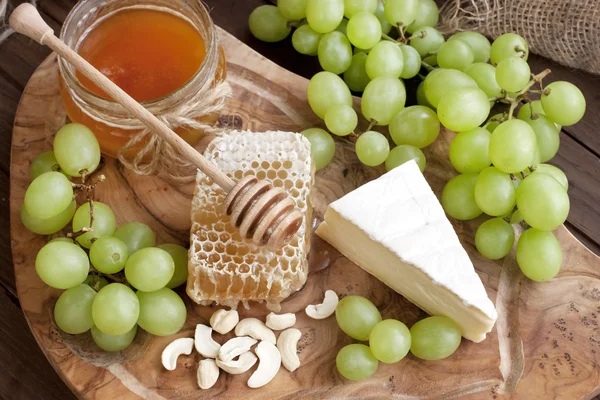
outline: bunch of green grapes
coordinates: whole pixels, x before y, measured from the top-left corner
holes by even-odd
[[[78,207],[74,199],[74,188],[86,187],[86,177],[94,173],[99,166],[101,157],[99,145],[93,133],[83,125],[69,124],[59,130],[55,137],[53,151],[41,154],[31,163],[30,174],[33,180],[26,192],[21,217],[24,226],[35,234],[50,235],[62,231],[70,222],[73,235],[52,239],[38,252],[35,262],[36,272],[42,281],[53,288],[64,290],[58,299],[54,308],[55,322],[60,329],[69,334],[81,334],[90,330],[95,343],[104,351],[120,351],[129,346],[135,338],[138,326],[154,335],[171,335],[180,330],[186,320],[186,308],[180,296],[171,289],[183,284],[187,278],[187,250],[173,243],[155,247],[155,235],[147,225],[137,222],[127,223],[117,228],[115,215],[108,205],[90,199]],[[77,185],[71,182],[72,177],[81,177],[81,183]]]
[[[373,303],[361,296],[346,296],[338,303],[335,313],[337,322],[342,331],[354,339],[359,341],[368,342],[368,346],[364,344],[351,344],[344,347],[340,350],[336,358],[336,366],[342,376],[350,380],[358,380],[365,379],[375,373],[379,362],[388,363],[396,363],[403,359],[410,351],[414,356],[426,360],[440,360],[448,357],[454,353],[461,343],[461,333],[456,323],[449,318],[441,316],[436,316],[423,319],[412,326],[410,330],[405,324],[400,321],[392,319],[383,320],[379,311]]]

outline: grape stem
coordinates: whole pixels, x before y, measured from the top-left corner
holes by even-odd
[[[421,61],[422,67],[426,69],[426,70],[430,72],[436,69],[436,68],[429,64],[424,61]]]
[[[397,40],[393,38],[386,34],[382,33],[382,39],[394,42],[395,44],[397,41]]]
[[[94,230],[93,228],[89,227],[84,227],[79,231],[71,233],[67,233],[67,237],[72,239],[74,240],[83,235],[89,232],[93,232]]]
[[[405,29],[406,29],[402,23],[400,22],[399,21],[397,28],[397,29],[399,33],[399,41],[401,41],[403,43],[407,43],[407,39],[405,35]]]
[[[108,279],[114,282],[116,282],[125,284],[127,283],[126,279],[112,274],[106,274],[102,273],[96,269],[92,266],[90,266],[90,272],[98,274],[98,276],[107,278]]]

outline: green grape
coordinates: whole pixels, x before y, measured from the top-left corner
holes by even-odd
[[[368,76],[372,79],[379,77],[390,77],[397,78],[401,75],[403,68],[403,59],[404,59],[402,51],[398,45],[390,41],[381,41],[374,46],[370,51],[367,57],[365,67]]]
[[[334,73],[323,71],[314,75],[311,79],[308,86],[307,93],[309,104],[312,110],[322,119],[323,119],[328,108],[333,105],[340,104],[344,104],[352,106],[352,97],[348,88],[342,79]]]
[[[385,162],[390,152],[390,148],[389,143],[386,137],[380,133],[375,131],[367,131],[360,135],[355,144],[355,148],[358,159],[365,165],[370,166],[377,166]]]
[[[30,174],[31,180],[35,179],[43,173],[48,172],[54,171],[63,173],[69,180],[70,176],[63,171],[62,171],[56,159],[53,151],[49,151],[41,154],[32,161],[30,168]]]
[[[532,173],[535,174],[544,174],[552,177],[562,185],[566,192],[568,189],[568,180],[564,172],[557,167],[549,164],[539,164]]]
[[[76,286],[84,282],[88,275],[89,271],[89,262],[87,254],[78,246],[72,243],[57,241],[45,245],[37,254],[35,262],[36,271],[41,280],[49,286],[58,289],[68,289]]]
[[[175,268],[173,276],[166,286],[171,289],[175,288],[181,285],[186,282],[188,274],[188,251],[183,247],[179,245],[175,244],[164,244],[157,247],[167,252],[173,259]]]
[[[550,160],[557,154],[560,144],[560,129],[551,121],[543,115],[537,115],[536,119],[526,119],[523,121],[527,122],[535,134],[536,138],[537,147],[540,153],[540,162],[545,162]]]
[[[433,107],[437,108],[442,97],[448,93],[457,89],[464,88],[477,88],[477,83],[468,75],[460,71],[448,69],[436,69],[428,74],[426,78],[423,82],[425,95],[427,99]]]
[[[93,241],[105,236],[110,236],[115,233],[116,225],[116,219],[114,214],[110,207],[103,203],[94,200],[93,205],[93,209],[94,219],[91,227],[94,230],[77,237],[77,241],[84,247],[89,249],[92,245]],[[75,233],[85,228],[90,228],[90,203],[86,202],[78,208],[73,218],[72,224],[72,228]]]
[[[543,109],[542,104],[540,100],[535,100],[527,103],[520,108],[516,118],[526,121],[531,118],[532,112],[532,108],[535,115],[545,115],[545,111]]]
[[[298,21],[306,18],[306,9],[308,0],[277,0],[277,7],[279,11],[284,18],[288,20],[294,21]]]
[[[489,155],[493,165],[500,170],[507,173],[516,173],[522,171],[529,166],[532,162],[536,148],[536,136],[532,128],[526,122],[516,119],[511,119],[500,124],[494,131],[490,141]]]
[[[166,286],[170,281],[174,275],[175,267],[172,257],[164,250],[154,247],[148,247],[137,251],[128,258],[124,269],[126,279],[135,289],[145,292],[150,292],[158,290]]]
[[[410,329],[411,337],[411,346],[410,350],[413,355],[421,359],[428,360],[439,360],[447,358],[454,353],[461,343],[461,331],[454,321],[447,317],[441,316],[433,316],[424,319],[414,324]]]
[[[521,215],[527,224],[534,228],[545,231],[550,231],[555,229],[559,226],[564,223],[568,215],[570,207],[569,197],[566,191],[559,181],[546,174],[534,173],[523,180],[518,187],[516,193],[516,203]]]
[[[476,82],[477,86],[485,92],[488,97],[502,97],[502,90],[496,80],[496,69],[492,65],[485,63],[475,63],[466,67],[463,72],[472,78]]]
[[[324,35],[321,39],[318,45],[318,57],[320,65],[324,70],[336,74],[340,74],[350,67],[352,59],[352,49],[350,43],[344,34],[337,31],[332,32]]]
[[[140,315],[140,303],[134,292],[126,285],[119,283],[111,283],[103,288],[97,293],[92,306],[92,316],[94,324],[98,329],[104,333],[111,335],[123,335],[130,331],[135,325]]]
[[[98,291],[109,284],[109,282],[104,278],[99,275],[91,274],[90,274],[83,283],[89,286],[96,291]]]
[[[485,36],[480,33],[476,32],[459,32],[452,35],[447,41],[460,40],[466,42],[470,46],[473,51],[475,63],[487,63],[490,58],[491,45],[489,41]]]
[[[477,179],[474,190],[475,201],[482,211],[491,216],[501,216],[508,213],[514,208],[516,199],[515,188],[509,175],[501,171],[495,167],[487,167],[481,171]]]
[[[352,62],[349,68],[344,72],[343,77],[344,81],[350,90],[357,92],[362,92],[370,81],[371,80],[367,74],[365,66],[368,55],[363,52],[358,52],[353,55]]]
[[[514,243],[515,238],[514,231],[511,225],[501,218],[493,218],[481,224],[476,232],[475,239],[475,243],[478,251],[485,257],[492,260],[500,259],[508,255]]]
[[[131,222],[118,227],[115,231],[113,235],[116,238],[120,239],[127,247],[128,251],[128,255],[131,255],[140,249],[148,247],[153,247],[155,244],[155,236],[152,230],[146,225],[140,222]]]
[[[67,208],[57,215],[53,217],[45,219],[40,219],[32,217],[24,206],[21,207],[21,220],[24,226],[31,232],[42,235],[49,235],[57,232],[63,229],[71,221],[76,209],[76,202],[73,200]]]
[[[323,35],[314,31],[308,24],[306,24],[301,26],[296,29],[292,36],[292,44],[295,50],[301,54],[310,55],[317,55],[319,42]]]
[[[120,239],[109,236],[105,236],[98,239],[92,243],[89,253],[90,260],[95,269],[104,274],[115,274],[121,271],[125,267],[128,257],[128,250],[126,245]]]
[[[490,57],[491,63],[495,65],[506,58],[513,57],[520,57],[527,61],[529,50],[526,40],[514,33],[507,33],[500,36],[493,41],[490,51]]]
[[[137,331],[137,325],[134,325],[129,332],[122,335],[110,335],[105,333],[101,331],[94,325],[91,329],[91,334],[94,341],[98,347],[105,351],[111,352],[115,352],[123,350],[131,344],[135,338]]]
[[[474,62],[474,54],[471,48],[466,42],[459,40],[454,40],[443,43],[440,47],[437,53],[437,59],[438,65],[442,68],[454,69],[462,71],[463,70]]]
[[[453,139],[450,145],[449,154],[450,161],[456,170],[461,173],[476,173],[481,171],[486,167],[490,166],[491,162],[489,156],[489,144],[491,136],[490,132],[483,128],[479,127],[472,130],[458,133]]]
[[[341,375],[345,378],[351,380],[360,380],[365,379],[374,374],[378,366],[378,362],[369,347],[363,344],[351,344],[342,348],[337,355],[336,360],[336,366]]]
[[[387,20],[385,15],[384,4],[383,0],[378,0],[376,11],[375,10],[374,14],[378,19],[380,23],[382,29],[382,33],[387,35],[390,31],[392,27]]]
[[[462,88],[451,91],[444,95],[438,104],[437,108],[437,112],[440,122],[447,128],[458,132],[470,130],[476,128],[484,122],[488,116],[490,111],[490,104],[488,100],[488,96],[480,88]]]
[[[335,30],[345,35],[347,35],[347,30],[348,20],[346,19],[342,19],[342,20]]]
[[[62,331],[71,334],[80,334],[86,332],[93,326],[92,313],[92,304],[96,295],[96,291],[89,286],[84,284],[80,284],[63,292],[56,302],[54,309],[54,318],[57,325]]]
[[[419,8],[419,0],[386,0],[384,6],[385,15],[388,22],[393,26],[401,26],[406,27],[414,22]]]
[[[424,86],[424,81],[422,81],[418,86],[416,92],[417,105],[421,105],[432,109],[435,109],[427,99],[425,95]]]
[[[347,26],[347,33],[349,41],[355,46],[364,49],[369,49],[376,45],[381,39],[382,32],[381,29],[381,25],[376,17],[372,14],[368,12],[360,12],[351,17]]]
[[[411,345],[411,337],[410,332],[406,325],[399,321],[391,319],[387,319],[378,323],[372,330],[369,339],[369,346],[374,356],[380,361],[386,363],[394,363],[400,361],[407,355]]]
[[[310,128],[301,132],[309,141],[311,144],[311,154],[315,164],[315,168],[318,170],[323,168],[329,164],[335,155],[335,143],[332,137],[325,130],[318,128]]]
[[[417,11],[414,22],[407,27],[407,32],[412,34],[417,30],[423,27],[433,27],[438,24],[439,14],[439,10],[437,5],[434,0],[419,0]]]
[[[478,177],[478,173],[465,173],[453,177],[445,186],[442,193],[441,202],[446,213],[453,218],[460,220],[470,220],[475,218],[482,214],[482,211],[476,203],[474,195],[474,190]]]
[[[372,14],[374,14],[377,8],[378,0],[344,0],[344,15],[349,19],[358,13],[362,12],[366,12]]]
[[[72,184],[62,173],[51,171],[43,174],[34,179],[26,191],[24,201],[24,206],[31,217],[38,219],[48,219],[58,215],[68,208],[73,199],[73,191]]]
[[[515,210],[510,219],[510,223],[513,224],[517,224],[523,221],[523,220],[520,214],[519,210]]]
[[[563,126],[568,126],[577,123],[584,115],[586,107],[586,101],[581,91],[574,85],[565,81],[557,81],[549,84],[545,88],[541,98],[541,103],[545,112],[547,117],[554,122]]]
[[[434,142],[438,136],[440,129],[440,123],[435,112],[428,107],[416,105],[405,108],[398,113],[389,125],[390,136],[396,145],[408,144],[419,148],[423,148]]]
[[[358,123],[358,117],[356,111],[351,107],[347,105],[334,105],[329,108],[325,115],[325,119],[324,120],[327,127],[332,133],[338,136],[346,136],[354,131]]]
[[[440,47],[445,41],[443,35],[433,27],[424,27],[413,33],[410,39],[409,44],[416,49],[419,53],[421,57],[424,57],[425,55],[434,53],[438,51]],[[426,58],[424,61],[428,62]]]
[[[49,241],[48,243],[57,242],[61,242],[72,243],[73,245],[74,241],[74,240],[70,238],[66,237],[56,237]]]
[[[406,45],[400,45],[400,49],[402,53],[403,57],[403,67],[400,76],[403,79],[409,79],[415,77],[419,72],[421,68],[421,58],[418,52],[413,47]]]
[[[405,87],[402,81],[396,78],[388,77],[378,77],[369,82],[364,91],[361,102],[361,108],[363,116],[369,121],[378,125],[388,125],[397,114],[404,107],[406,100],[406,92]]]
[[[262,5],[253,10],[249,17],[248,23],[251,33],[258,39],[265,42],[277,42],[286,38],[291,31],[291,27],[288,23],[288,21],[280,12],[277,6],[270,5]]]
[[[503,122],[502,119],[506,119],[504,114],[500,113],[501,114],[496,114],[488,119],[488,121],[485,126],[486,129],[491,133],[493,133],[498,126]]]
[[[185,323],[187,315],[185,304],[178,294],[168,288],[164,288],[153,292],[137,292],[140,306],[140,313],[138,323],[141,328],[154,335],[159,336],[167,336],[175,334],[182,328]]]
[[[528,63],[523,59],[516,57],[510,57],[499,62],[496,68],[496,80],[499,86],[508,92],[519,92],[526,87],[530,80],[531,72]]]
[[[382,320],[381,314],[372,302],[365,298],[360,296],[346,296],[338,302],[335,313],[337,322],[341,330],[354,339],[361,341],[367,341],[374,326]]]
[[[342,20],[344,15],[344,0],[308,0],[306,11],[306,16],[308,23],[316,32],[323,33],[327,33],[335,30]]]
[[[561,267],[563,258],[562,251],[560,244],[552,232],[542,231],[532,228],[530,228],[523,233],[519,239],[517,244],[516,251],[517,262],[521,270],[529,279],[540,282],[550,280],[557,274]]]
[[[413,159],[417,164],[422,173],[425,169],[426,165],[426,158],[422,151],[416,147],[411,145],[399,145],[392,149],[389,154],[385,162],[386,171],[390,171],[395,168]]]
[[[90,174],[96,170],[100,162],[101,156],[99,144],[95,136],[91,130],[85,126],[80,124],[72,123],[64,126],[58,131],[55,137],[53,146],[56,159],[61,169],[69,175],[75,177],[79,177],[84,170],[86,174]]]

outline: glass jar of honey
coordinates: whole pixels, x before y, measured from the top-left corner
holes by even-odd
[[[176,109],[190,102],[200,89],[211,82],[215,85],[225,79],[226,71],[224,53],[218,42],[216,30],[207,10],[200,0],[85,0],[78,3],[66,19],[61,32],[62,40],[139,102],[156,115]],[[71,120],[88,126],[96,135],[103,153],[111,157],[117,157],[121,148],[127,144],[140,130],[127,128],[109,121],[132,118],[124,108],[110,99],[106,94],[64,60],[59,59],[59,79],[61,95],[68,115]],[[202,130],[181,126],[174,129],[188,143],[195,145],[205,135]],[[219,115],[211,114],[200,117],[200,121],[210,124],[215,123]],[[131,150],[132,154],[145,143],[138,143]],[[97,118],[104,115],[111,118]]]

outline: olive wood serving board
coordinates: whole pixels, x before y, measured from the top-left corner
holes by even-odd
[[[48,287],[36,275],[34,264],[36,254],[49,238],[30,233],[20,223],[20,209],[28,183],[30,162],[40,153],[50,150],[54,134],[66,119],[58,89],[56,57],[51,55],[33,75],[25,90],[17,112],[13,131],[10,198],[12,249],[18,293],[24,313],[36,339],[54,368],[81,399],[173,399],[204,398],[285,399],[362,398],[433,399],[459,398],[476,399],[568,399],[591,398],[600,391],[600,260],[562,226],[556,232],[564,251],[564,264],[558,276],[546,283],[533,283],[520,273],[512,255],[499,262],[486,260],[475,251],[474,232],[480,221],[453,223],[498,311],[498,322],[486,340],[477,344],[464,339],[457,352],[448,359],[440,361],[422,361],[410,355],[397,364],[380,364],[376,374],[367,380],[355,382],[345,380],[336,372],[335,359],[338,349],[353,341],[338,329],[334,317],[319,321],[309,319],[302,311],[306,305],[320,302],[325,290],[332,289],[341,295],[362,295],[372,300],[381,311],[384,318],[397,318],[409,326],[426,316],[423,312],[348,260],[331,250],[324,257],[330,259],[329,267],[310,274],[306,287],[283,303],[282,312],[296,312],[302,336],[299,346],[301,367],[292,374],[282,368],[271,383],[259,389],[249,389],[246,384],[250,372],[236,376],[222,373],[213,389],[201,391],[195,382],[199,354],[179,358],[179,367],[173,372],[165,371],[160,362],[160,352],[174,337],[154,337],[140,331],[133,345],[122,353],[104,353],[94,345],[89,334],[73,336],[59,332],[53,321],[52,310],[60,291]],[[220,121],[232,129],[299,131],[322,124],[311,111],[306,100],[307,80],[285,70],[260,55],[224,31],[218,30],[228,61],[228,76],[234,95]],[[157,243],[174,242],[184,244],[188,243],[192,185],[175,187],[157,178],[136,176],[108,158],[101,171],[108,179],[97,189],[97,199],[111,206],[119,223],[142,220],[156,232]],[[322,217],[328,203],[381,173],[379,169],[363,168],[354,155],[351,144],[339,141],[333,164],[318,172],[313,195],[315,214]],[[447,180],[455,174],[446,154],[453,133],[444,130],[437,141],[426,150],[428,162],[425,176],[438,196]],[[177,337],[191,337],[196,323],[206,323],[215,308],[194,305],[182,292],[188,307],[187,323]],[[242,317],[252,316],[263,317],[269,312],[261,305],[253,305],[250,310],[241,310]],[[323,245],[315,238],[313,244],[316,252]],[[219,342],[226,338],[214,335]]]

